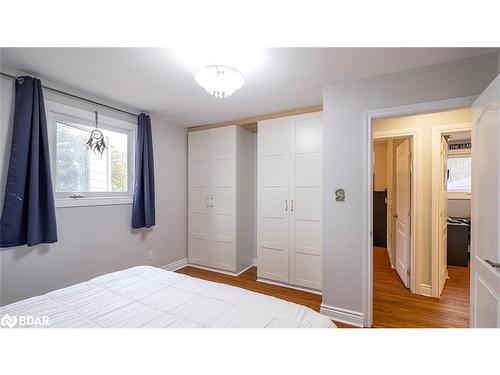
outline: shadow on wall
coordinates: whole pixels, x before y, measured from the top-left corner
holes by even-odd
[[[32,247],[23,246],[21,247],[16,247],[16,251],[14,253],[14,260],[18,260],[24,257],[30,253],[36,251],[41,255],[48,253],[51,249],[51,244],[42,244]]]

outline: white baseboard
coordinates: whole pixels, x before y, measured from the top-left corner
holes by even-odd
[[[425,284],[421,284],[420,287],[420,294],[426,296],[431,297],[432,295],[432,289],[430,285]]]
[[[250,268],[253,267],[253,264],[250,265],[238,272],[236,272],[228,271],[210,267],[198,265],[196,264],[188,263],[185,265],[192,267],[223,274],[237,277]]]
[[[357,312],[328,305],[322,303],[320,309],[320,313],[333,320],[336,321],[352,325],[358,327],[364,327],[364,317],[363,313]]]
[[[166,265],[160,268],[170,271],[175,271],[182,268],[187,266],[187,258],[185,258],[180,260]]]
[[[261,278],[257,278],[257,281],[260,282],[284,287],[293,289],[307,292],[319,295],[322,295],[322,291],[303,287],[296,286],[292,284],[285,283],[276,281],[273,281]]]

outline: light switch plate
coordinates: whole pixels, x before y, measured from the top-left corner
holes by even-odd
[[[336,189],[335,192],[335,200],[338,202],[344,202],[345,200],[345,193],[344,189]]]

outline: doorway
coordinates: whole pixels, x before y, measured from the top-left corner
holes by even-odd
[[[468,161],[448,160],[448,148],[459,141],[468,142],[464,130],[470,126],[471,113],[469,108],[448,111],[378,119],[373,122],[372,184],[373,240],[372,258],[373,308],[373,327],[466,327],[469,323],[469,290],[468,267],[456,270],[454,265],[448,266],[448,240],[455,239],[455,235],[448,236],[449,223],[448,216],[448,184],[449,180],[456,186],[464,182],[461,175],[451,176],[447,166],[460,165],[460,172]],[[380,223],[385,220],[386,230],[385,242],[380,240]],[[382,217],[383,206],[381,200],[385,203],[386,217]],[[437,133],[439,142],[436,153],[435,137]],[[456,218],[465,221],[461,225],[465,226],[466,217]],[[380,182],[385,176],[385,185]],[[434,212],[440,212],[435,219]]]
[[[391,138],[381,137],[374,128],[373,161],[373,242],[374,248],[382,248],[386,251],[391,268],[395,270],[400,280],[407,289],[411,289],[411,266],[414,248],[411,241],[412,211],[412,194],[416,190],[412,188],[412,152],[413,136],[402,136]]]
[[[437,269],[433,269],[433,279],[437,280],[439,287],[437,296],[441,297],[446,284],[452,280],[456,275],[469,274],[469,270],[471,235],[472,156],[471,129],[469,123],[437,127],[433,129],[433,153],[432,167],[433,171],[432,188],[433,204],[432,211],[433,247],[437,248]]]

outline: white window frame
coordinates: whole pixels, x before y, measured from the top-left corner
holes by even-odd
[[[447,190],[447,195],[448,199],[457,200],[470,200],[471,198],[471,192],[448,192]],[[448,159],[451,158],[468,157],[472,157],[472,153],[470,149],[466,149],[464,150],[449,150],[448,153]]]
[[[68,196],[75,193],[56,192],[56,183],[57,173],[56,169],[57,153],[56,145],[57,143],[57,123],[62,122],[77,128],[81,125],[93,127],[95,124],[95,115],[94,111],[87,110],[72,106],[52,101],[45,102],[52,173],[52,178],[55,200],[55,204],[56,208],[71,207],[98,206],[132,204],[133,198],[135,145],[136,141],[137,124],[112,117],[99,111],[98,126],[103,129],[127,134],[128,138],[127,151],[127,192],[81,192],[84,198],[72,198]]]

